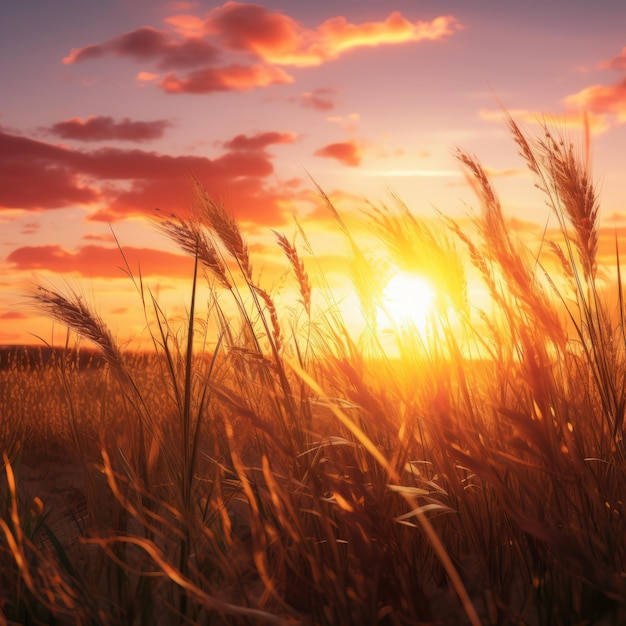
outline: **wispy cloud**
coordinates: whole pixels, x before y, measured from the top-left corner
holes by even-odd
[[[334,109],[336,105],[334,97],[335,95],[335,89],[320,88],[310,92],[305,92],[300,95],[300,103],[305,107],[314,109],[321,112],[326,112]]]
[[[587,127],[593,135],[607,132],[614,122],[621,124],[626,122],[626,75],[617,81],[609,84],[593,84],[563,98],[564,112],[549,114],[525,110],[516,110],[508,112],[516,119],[530,124],[541,124],[545,122],[567,126]],[[614,70],[620,72],[626,72],[626,47],[621,52],[612,58],[597,64],[594,68]],[[479,114],[482,119],[501,121],[503,117],[502,111],[482,109]]]
[[[566,98],[567,105],[565,112],[549,113],[524,109],[515,109],[507,110],[507,113],[517,121],[536,126],[541,126],[545,123],[562,127],[583,128],[587,127],[592,134],[600,134],[607,131],[610,125],[605,114],[599,114],[584,108],[571,102]],[[478,116],[484,120],[496,122],[501,125],[504,120],[504,112],[500,109],[481,109]]]
[[[614,57],[610,59],[599,64],[599,67],[603,69],[609,69],[621,71],[626,71],[626,47],[624,47],[620,53]]]
[[[72,139],[86,142],[116,140],[139,142],[154,140],[162,137],[167,129],[173,125],[168,120],[142,121],[132,121],[126,118],[116,123],[112,117],[104,116],[91,116],[83,120],[79,117],[56,123],[45,130],[64,139]]]
[[[355,24],[348,22],[344,16],[333,17],[323,22],[314,29],[308,29],[287,15],[269,10],[259,5],[235,2],[229,2],[209,12],[204,23],[204,32],[217,36],[228,49],[252,52],[269,63],[302,67],[315,66],[336,59],[344,52],[358,48],[400,44],[428,40],[438,40],[448,37],[461,27],[456,18],[450,15],[438,17],[430,21],[411,22],[398,11],[394,11],[384,20]]]
[[[14,271],[44,270],[56,273],[73,273],[77,275],[94,278],[123,278],[124,272],[121,268],[125,263],[118,248],[93,245],[81,247],[74,251],[67,250],[58,245],[46,245],[42,246],[23,246],[10,253],[6,261]],[[146,248],[124,247],[124,255],[132,270],[141,267],[142,276],[184,277],[189,275],[190,267],[190,260],[188,256],[179,255],[163,251]]]
[[[460,177],[461,173],[456,170],[440,170],[424,168],[418,169],[407,169],[385,170],[363,170],[359,173],[364,176],[385,177],[405,177],[428,178],[441,178]]]
[[[115,243],[115,237],[111,234],[101,234],[87,233],[82,236],[82,240],[89,241],[102,242]]]
[[[41,223],[38,221],[32,221],[23,224],[20,231],[20,234],[25,235],[31,235],[37,233],[41,228]]]

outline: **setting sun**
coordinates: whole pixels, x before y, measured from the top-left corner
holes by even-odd
[[[383,306],[381,312],[384,321],[393,323],[398,326],[405,326],[412,325],[421,331],[425,327],[428,315],[433,303],[435,292],[432,286],[424,277],[412,273],[401,272],[392,277],[383,291]]]

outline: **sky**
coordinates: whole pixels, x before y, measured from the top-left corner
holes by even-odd
[[[129,264],[168,305],[168,312],[185,316],[191,262],[153,226],[155,211],[176,212],[190,206],[193,176],[237,218],[253,252],[256,270],[270,286],[279,286],[287,265],[275,243],[273,229],[293,239],[296,215],[332,285],[345,284],[346,266],[341,260],[342,241],[333,218],[322,203],[316,184],[329,195],[342,215],[359,215],[372,203],[393,204],[392,194],[398,195],[416,215],[432,215],[434,208],[459,220],[470,212],[474,198],[454,155],[457,147],[477,156],[493,178],[513,230],[546,223],[547,209],[535,191],[503,121],[503,107],[531,134],[540,132],[539,120],[551,118],[582,141],[585,114],[591,130],[594,176],[601,193],[602,241],[611,242],[616,228],[626,225],[626,201],[623,191],[626,132],[626,10],[623,0],[502,2],[498,0],[396,0],[217,2],[156,2],[152,0],[12,0],[0,6],[0,345],[63,340],[63,331],[30,305],[27,296],[37,283],[80,290],[120,338],[139,336],[144,324],[136,292],[122,268],[121,247]]]

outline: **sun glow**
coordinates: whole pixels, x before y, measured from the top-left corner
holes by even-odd
[[[399,327],[413,326],[422,332],[425,328],[428,316],[435,298],[435,292],[431,284],[423,276],[402,272],[392,277],[383,291],[383,303],[380,314],[380,320],[383,325],[393,325]]]

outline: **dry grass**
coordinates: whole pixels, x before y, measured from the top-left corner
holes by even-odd
[[[553,130],[533,141],[510,119],[511,133],[561,227],[560,241],[545,241],[540,255],[552,254],[562,272],[545,272],[546,256],[533,257],[506,229],[502,207],[477,158],[458,152],[482,207],[474,222],[476,238],[444,215],[438,222],[414,217],[404,204],[370,210],[369,217],[381,241],[381,259],[367,258],[326,196],[322,196],[353,251],[353,275],[367,325],[364,340],[354,339],[330,293],[286,235],[275,234],[297,284],[300,310],[281,311],[272,293],[256,278],[246,241],[231,216],[199,187],[193,212],[164,219],[159,228],[196,260],[186,327],[175,328],[141,279],[134,279],[152,336],[154,353],[140,357],[119,349],[105,325],[77,295],[39,289],[34,302],[97,347],[105,360],[85,369],[71,350],[48,364],[25,363],[16,357],[0,374],[4,481],[0,487],[0,623],[119,624],[143,623],[458,624],[621,624],[626,618],[625,453],[623,439],[626,363],[623,298],[619,287],[617,314],[595,282],[599,204],[588,169],[569,144]],[[432,316],[426,336],[413,329],[395,329],[400,358],[390,358],[377,337],[376,318],[385,266],[421,270],[438,285],[438,314]],[[33,469],[45,460],[72,463],[79,481],[71,492]],[[474,266],[492,298],[489,309],[479,310],[468,301],[467,263]],[[212,289],[223,289],[200,321],[196,303],[200,270],[205,270]],[[228,318],[221,297],[231,297],[238,320]],[[202,348],[207,332],[216,334],[211,346]]]

